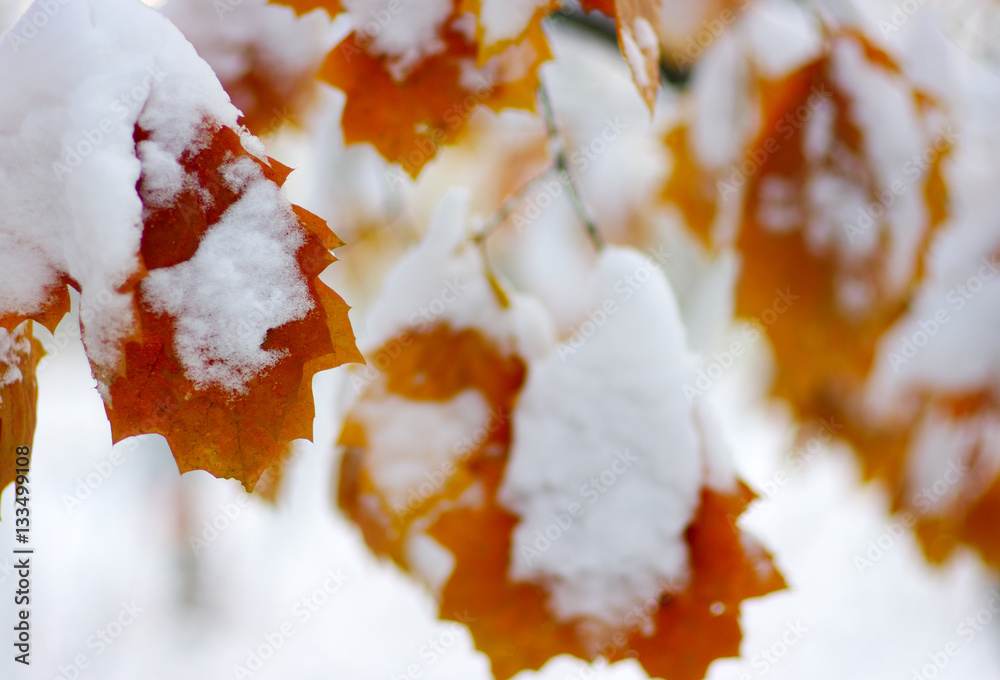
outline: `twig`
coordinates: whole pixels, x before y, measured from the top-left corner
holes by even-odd
[[[521,201],[543,181],[551,175],[557,169],[554,164],[526,183],[517,191],[509,196],[494,215],[473,238],[474,242],[481,243],[503,224]]]
[[[549,97],[544,83],[539,83],[539,100],[547,128],[551,152],[555,159],[556,171],[561,174],[563,182],[567,187],[570,199],[579,218],[584,225],[596,249],[600,251],[603,247],[603,242],[597,229],[596,224],[583,202],[576,182],[569,169],[564,145],[557,128]]]

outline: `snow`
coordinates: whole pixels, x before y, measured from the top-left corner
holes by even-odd
[[[174,266],[152,270],[141,284],[144,300],[154,312],[171,314],[176,320],[175,349],[185,369],[185,374],[200,390],[214,385],[231,392],[246,392],[246,383],[285,356],[283,350],[265,350],[262,346],[269,330],[304,317],[313,305],[306,282],[300,274],[295,254],[304,241],[297,219],[276,184],[267,179],[253,161],[245,157],[222,167],[223,179],[242,194],[205,233],[193,257]]]
[[[645,58],[642,49],[630,28],[624,28],[620,34],[622,45],[623,54],[635,79],[637,85],[641,88],[650,86],[649,78],[646,71]]]
[[[851,97],[852,105],[850,111],[852,122],[861,129],[865,156],[871,164],[879,191],[890,189],[896,182],[911,185],[908,191],[902,191],[886,210],[889,242],[884,275],[888,294],[895,294],[904,289],[916,270],[916,255],[926,232],[927,213],[922,204],[923,193],[918,182],[927,177],[927,170],[912,163],[913,154],[923,154],[946,130],[925,131],[909,84],[879,67],[874,66],[865,58],[861,44],[854,40],[840,40],[835,44],[832,59],[834,78],[839,88]],[[845,214],[855,213],[864,197],[859,196],[854,200],[845,195]],[[831,228],[834,233],[846,235],[843,225],[847,220],[842,220]],[[849,242],[842,247],[850,249]]]
[[[350,40],[375,56],[385,56],[389,58],[389,71],[397,81],[403,81],[413,69],[427,57],[442,51],[445,45],[441,37],[443,26],[453,11],[453,3],[449,0],[425,0],[418,2],[411,0],[344,0],[343,4],[350,16],[356,33]]]
[[[356,404],[351,416],[364,428],[366,440],[366,464],[374,483],[393,511],[402,516],[409,514],[407,506],[413,494],[422,501],[441,492],[450,475],[451,465],[459,461],[470,452],[462,447],[462,440],[488,424],[492,414],[489,405],[478,390],[468,389],[443,402],[416,401],[385,392],[367,395]]]
[[[682,390],[692,374],[693,360],[687,351],[676,301],[659,268],[634,250],[608,246],[599,257],[588,294],[591,312],[574,336],[547,357],[529,364],[528,377],[513,415],[513,439],[509,461],[498,496],[502,504],[521,518],[513,538],[510,575],[515,580],[542,581],[551,593],[550,606],[557,618],[587,617],[615,627],[636,604],[659,597],[663,581],[683,580],[687,573],[687,549],[683,534],[697,507],[703,472],[701,447],[692,412]]]
[[[37,314],[63,271],[81,286],[84,306],[95,310],[93,319],[84,320],[83,337],[98,376],[106,380],[118,370],[121,342],[133,329],[133,295],[122,287],[138,273],[142,207],[135,187],[142,168],[132,137],[135,123],[152,132],[152,144],[144,149],[153,170],[167,170],[162,178],[152,177],[155,187],[176,187],[177,170],[163,158],[165,153],[177,158],[183,150],[194,146],[204,117],[234,127],[238,114],[210,69],[174,27],[153,10],[129,0],[77,0],[57,7],[44,27],[31,34],[18,27],[45,9],[36,2],[0,43],[0,91],[32,94],[0,99],[0,202],[5,208],[5,220],[0,226],[0,286],[5,292],[1,313]]]
[[[266,67],[279,77],[294,78],[317,67],[329,48],[329,22],[317,11],[298,18],[290,7],[268,3],[264,0],[242,0],[229,12],[220,13],[218,5],[194,0],[169,0],[161,11],[185,36],[223,82],[236,81],[248,75],[252,69]]]
[[[501,352],[515,352],[529,358],[545,353],[553,341],[552,325],[543,307],[530,297],[514,293],[509,294],[509,305],[503,306],[489,283],[481,253],[471,239],[467,211],[470,196],[467,190],[455,188],[443,197],[432,218],[425,238],[407,254],[387,278],[383,292],[369,316],[367,340],[376,348],[405,331],[415,328],[427,328],[439,323],[446,323],[455,329],[476,328],[496,343]]]
[[[527,28],[536,11],[549,5],[547,0],[482,0],[480,12],[480,23],[483,29],[482,45],[488,47],[503,41],[513,40],[519,37]]]
[[[52,356],[39,375],[41,398],[33,461],[33,666],[9,673],[24,680],[68,677],[80,653],[89,663],[79,680],[226,678],[286,622],[294,632],[253,675],[254,680],[408,676],[440,680],[489,679],[489,667],[463,627],[439,621],[432,593],[369,553],[355,528],[330,506],[330,477],[339,465],[333,446],[351,387],[345,372],[325,372],[316,377],[316,444],[300,443],[275,508],[228,482],[195,472],[180,476],[162,438],[150,435],[112,445],[103,409],[80,345],[62,343],[80,324],[74,311],[51,338],[39,331]],[[961,651],[933,674],[940,680],[1000,677],[994,594],[997,576],[966,550],[939,566],[928,565],[912,535],[889,513],[890,497],[878,484],[865,484],[852,457],[837,446],[804,447],[787,413],[764,400],[767,359],[763,342],[693,406],[691,421],[702,482],[721,489],[733,480],[726,449],[734,451],[735,469],[762,496],[739,523],[774,553],[791,589],[742,604],[742,658],[716,661],[707,680],[913,677],[952,642]],[[895,416],[920,392],[993,388],[999,381],[995,323],[1000,297],[993,278],[968,299],[959,292],[1000,244],[996,120],[1000,80],[983,64],[967,63],[952,42],[906,41],[921,21],[921,13],[887,39],[947,72],[946,65],[965,64],[949,84],[962,137],[947,176],[956,207],[932,248],[927,277],[916,299],[880,348],[872,389],[871,414]],[[580,184],[602,232],[612,243],[641,233],[673,255],[656,264],[667,271],[690,349],[709,354],[727,336],[736,258],[706,256],[658,216],[634,216],[660,181],[654,173],[663,166],[657,138],[618,54],[556,26],[558,63],[545,69],[561,128],[572,150],[597,138],[609,115],[629,123],[627,133],[580,172]],[[53,105],[16,117],[20,102],[0,96],[0,200],[6,208],[0,231],[0,288],[8,299],[38,301],[40,293],[10,270],[45,274],[68,266],[79,246],[127,229],[122,221],[102,220],[100,228],[66,227],[66,249],[49,247],[70,197],[54,192],[25,193],[60,157],[71,126],[57,114],[68,107],[67,84],[86,94],[100,91],[82,62],[99,60],[100,50],[84,50],[41,80],[13,68],[10,37],[0,48],[0,93],[15,85]],[[594,253],[564,196],[518,235],[524,239],[501,260],[494,240],[494,265],[559,313],[565,341],[585,317]],[[404,241],[411,219],[422,227],[425,207],[438,204],[442,187],[470,179],[459,163],[432,185],[418,182],[397,193],[385,190],[384,164],[367,149],[341,152],[334,139],[326,149],[333,170],[319,174],[310,200],[346,226],[379,225],[381,238]],[[424,260],[386,289],[374,337],[393,334],[441,293],[442,264],[474,279],[483,266],[459,246],[477,222],[444,209],[430,231],[453,236],[419,246]],[[910,461],[908,494],[944,478],[939,442],[966,444],[973,431],[991,457],[997,450],[997,423],[983,418],[950,433],[933,414],[922,423]],[[131,197],[141,169],[151,171],[150,185],[165,202],[179,180],[167,143],[144,142],[135,161],[122,150],[120,165],[105,163],[82,187]],[[520,680],[643,680],[636,661],[589,664],[561,655]],[[435,591],[452,568],[449,555],[419,531],[407,537],[407,558]],[[85,20],[78,35],[56,27],[57,42],[40,33],[28,44],[39,67],[52,64],[65,47],[98,37]],[[951,320],[907,362],[893,366],[890,356],[943,306]],[[0,531],[0,621],[14,620],[11,548],[13,531]],[[86,643],[134,599],[145,611],[100,655]],[[330,270],[339,277],[354,259],[371,290],[382,275],[384,260],[371,267],[355,251]],[[522,334],[481,320],[472,302],[454,320],[497,331],[513,345]],[[783,51],[797,27],[770,39],[747,30],[748,42]],[[96,289],[84,308],[103,318],[114,288]],[[335,138],[339,102],[333,101],[316,127]],[[852,4],[860,11],[888,17],[895,0]],[[141,53],[159,48],[144,19],[128,25],[145,39]],[[28,217],[36,229],[13,238],[8,217]],[[73,114],[91,128],[107,114],[84,110]],[[986,484],[995,477],[998,462],[992,459],[975,477]],[[984,614],[991,622],[969,636],[968,618]],[[131,106],[109,83],[103,102]],[[0,499],[3,517],[13,516],[13,488]],[[517,130],[505,113],[492,136]],[[101,272],[78,264],[71,275],[93,279]],[[86,4],[73,0],[49,30]],[[536,342],[533,370],[553,341]],[[30,149],[11,146],[17,132],[32,142]],[[660,109],[675,114],[676,100],[664,95]],[[351,318],[363,328],[365,305],[357,306]],[[343,584],[324,591],[332,573],[344,576]],[[475,292],[480,304],[494,305],[490,291]],[[194,549],[193,538],[213,535],[207,546]],[[140,85],[145,66],[125,61],[133,69]],[[706,51],[732,49],[718,41]],[[96,11],[97,28],[108,19]]]
[[[24,377],[19,366],[23,357],[31,353],[31,343],[27,336],[26,325],[22,325],[9,332],[4,328],[0,328],[0,388],[6,387],[22,381]],[[0,393],[0,404],[3,400],[2,393]]]
[[[330,22],[322,12],[312,12],[299,18],[290,7],[269,3],[265,0],[242,0],[233,3],[198,0],[170,0],[161,10],[194,46],[198,53],[212,68],[233,98],[235,104],[245,110],[257,106],[256,95],[246,80],[263,78],[294,108],[298,86],[312,78],[332,45],[333,32]],[[286,106],[273,112],[274,127],[291,116]]]

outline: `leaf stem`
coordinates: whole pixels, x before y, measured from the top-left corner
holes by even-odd
[[[547,129],[551,153],[555,160],[555,169],[560,175],[567,188],[571,202],[578,217],[585,227],[589,236],[595,247],[599,252],[603,247],[603,243],[594,220],[590,214],[581,198],[579,188],[570,170],[563,140],[558,131],[549,96],[544,83],[539,82],[539,100]]]
[[[513,194],[508,197],[493,216],[479,231],[473,238],[474,242],[481,243],[503,224],[510,215],[526,196],[557,169],[555,165],[551,165],[525,184]]]

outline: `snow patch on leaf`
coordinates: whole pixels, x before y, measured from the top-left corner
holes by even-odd
[[[588,617],[616,625],[636,604],[658,597],[662,581],[683,581],[687,574],[687,548],[683,535],[697,508],[703,473],[702,451],[691,407],[683,392],[693,365],[685,344],[683,327],[675,298],[660,270],[634,250],[607,247],[599,259],[590,294],[590,308],[607,318],[576,350],[561,349],[532,364],[514,415],[514,437],[511,456],[499,494],[502,504],[522,518],[513,536],[511,576],[518,580],[541,580],[551,587],[553,610],[559,618]],[[539,540],[557,517],[580,513],[550,546]],[[636,289],[625,282],[645,281]]]

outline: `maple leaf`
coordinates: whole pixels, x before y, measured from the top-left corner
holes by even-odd
[[[419,402],[444,403],[471,389],[480,393],[493,414],[510,414],[524,378],[525,364],[520,358],[499,352],[495,345],[474,330],[455,330],[442,325],[423,333],[409,332],[405,346],[396,340],[380,350],[395,355],[382,381],[370,387],[346,421],[339,443],[346,448],[339,476],[338,502],[343,511],[359,526],[370,548],[408,571],[418,570],[407,551],[414,531],[423,531],[453,555],[454,568],[439,592],[441,616],[467,625],[478,648],[490,657],[495,678],[505,680],[525,669],[537,669],[561,652],[593,661],[599,654],[613,660],[635,656],[651,675],[691,680],[702,678],[709,664],[718,657],[737,655],[741,636],[738,619],[740,601],[785,587],[780,575],[773,568],[769,556],[735,526],[735,520],[755,496],[743,485],[730,494],[703,489],[699,510],[685,537],[691,550],[692,579],[685,587],[671,589],[661,598],[637,608],[635,616],[597,643],[590,637],[586,620],[559,620],[550,612],[548,590],[541,584],[513,581],[509,575],[513,532],[520,519],[497,503],[497,492],[506,469],[511,438],[510,418],[496,418],[454,464],[454,469],[427,492],[423,490],[402,502],[388,498],[370,448],[377,422],[360,415],[366,400],[377,402],[388,394]],[[653,636],[639,623],[655,621]],[[427,480],[439,472],[431,467]]]
[[[616,21],[619,45],[632,75],[633,80],[648,109],[652,112],[654,108],[660,80],[660,45],[657,31],[660,25],[662,8],[660,0],[585,0],[581,4],[585,10],[602,12]]]
[[[661,198],[669,204],[679,210],[689,231],[698,237],[704,245],[710,246],[712,242],[712,228],[719,210],[719,192],[717,188],[717,179],[712,171],[700,163],[692,146],[690,124],[681,123],[666,133],[663,140],[673,159],[673,168],[661,192]]]
[[[315,373],[347,362],[364,360],[356,350],[344,301],[317,278],[335,259],[328,251],[342,244],[320,219],[301,209],[288,207],[288,217],[302,242],[294,258],[306,282],[310,307],[301,317],[268,330],[262,349],[280,357],[274,364],[247,376],[239,390],[193,378],[189,360],[179,351],[179,316],[154,303],[149,287],[139,286],[137,334],[124,345],[124,374],[109,380],[110,398],[106,404],[114,440],[156,431],[169,441],[181,472],[201,468],[219,477],[236,477],[251,491],[261,474],[279,458],[290,440],[311,437],[314,410],[310,384]],[[246,198],[254,184],[238,187],[226,175],[242,161],[251,163],[245,171],[259,183],[279,188],[291,170],[271,159],[269,165],[248,153],[233,130],[206,123],[207,146],[183,153],[179,163],[196,180],[165,206],[146,208],[141,253],[149,277],[192,260],[214,226],[226,219],[227,212]],[[264,301],[257,314],[268,316],[267,304],[283,304],[282,300]],[[140,196],[148,200],[150,189],[142,178],[139,185]],[[137,127],[136,143],[142,145],[149,133]]]
[[[377,328],[397,328],[373,354],[380,370],[373,371],[349,413],[338,443],[345,447],[339,476],[338,505],[360,528],[370,549],[424,580],[439,598],[440,616],[467,624],[478,648],[490,657],[495,678],[504,680],[525,669],[537,669],[561,652],[589,660],[630,656],[641,647],[639,660],[652,673],[656,668],[677,671],[679,678],[701,678],[712,659],[739,651],[738,603],[784,586],[768,555],[735,528],[735,520],[753,496],[737,484],[730,491],[701,490],[703,445],[691,418],[694,406],[683,404],[681,383],[686,360],[675,304],[663,275],[636,294],[637,301],[622,306],[602,329],[604,340],[574,352],[574,359],[533,348],[531,363],[521,355],[523,344],[507,339],[506,325],[518,329],[518,337],[537,337],[527,331],[535,316],[522,316],[528,309],[521,298],[511,301],[476,254],[444,237],[448,227],[436,216],[425,243],[400,265],[385,293],[392,300],[373,312]],[[633,602],[633,593],[649,590],[645,585],[632,585],[619,566],[595,567],[590,560],[584,584],[603,579],[622,592],[600,602],[615,612],[566,611],[558,573],[546,570],[566,552],[607,548],[600,534],[620,511],[636,501],[633,494],[618,493],[593,510],[593,521],[569,521],[575,538],[552,549],[539,568],[525,573],[525,537],[535,528],[531,507],[549,508],[539,493],[563,502],[567,497],[552,485],[566,483],[575,490],[575,481],[555,481],[559,467],[538,459],[539,441],[555,462],[565,453],[561,449],[579,451],[575,465],[591,475],[592,466],[610,463],[601,452],[620,431],[616,425],[591,423],[585,440],[571,439],[587,415],[568,407],[551,393],[555,389],[575,389],[565,400],[592,405],[592,386],[579,383],[579,375],[593,369],[593,362],[615,361],[615,378],[598,399],[630,403],[636,390],[650,392],[629,414],[628,444],[644,472],[632,472],[642,508],[662,510],[664,517],[649,518],[651,531],[678,535],[663,538],[655,551],[640,550],[632,569],[637,584],[645,584],[649,574],[663,572],[688,550],[696,573],[689,582],[653,584],[656,596],[651,603]],[[453,283],[476,291],[465,293],[460,308],[426,329],[392,323],[391,313],[410,306],[390,296],[416,290],[435,291],[436,275],[456,276]],[[636,369],[635,352],[622,356],[616,338],[662,312],[641,355],[653,347],[672,356],[654,370]],[[602,299],[622,274],[648,265],[637,252],[610,246],[602,256],[592,296]],[[436,544],[435,550],[446,549],[451,567],[442,571],[427,568],[421,544]],[[659,447],[659,428],[676,426],[677,459],[651,451]],[[621,603],[633,603],[648,624],[654,613],[661,618],[663,627],[643,626]],[[671,485],[653,488],[644,480],[670,470]],[[655,374],[655,383],[666,376],[669,385],[641,388],[633,384]],[[482,326],[453,321],[474,313]],[[437,214],[457,218],[445,203]],[[670,589],[675,602],[660,597]]]
[[[325,10],[332,17],[344,11],[342,3],[338,0],[275,0],[275,4],[279,4],[291,7],[299,14],[303,14],[317,10]]]
[[[413,177],[434,157],[439,146],[454,142],[463,134],[467,120],[480,105],[496,110],[512,107],[535,110],[534,93],[538,85],[537,67],[551,56],[540,22],[532,22],[519,40],[508,45],[479,68],[475,68],[480,49],[461,27],[461,14],[456,7],[439,28],[439,49],[403,66],[391,56],[372,52],[372,40],[367,34],[355,31],[330,53],[320,71],[320,77],[347,95],[341,123],[346,143],[370,142],[387,161],[399,163]]]
[[[217,476],[236,477],[250,490],[292,439],[311,437],[313,414],[311,382],[315,372],[359,359],[344,301],[317,278],[334,259],[329,251],[343,244],[319,218],[289,203],[280,190],[291,169],[265,157],[262,144],[237,123],[238,115],[214,74],[175,27],[145,5],[119,0],[102,0],[65,7],[46,29],[47,39],[68,44],[58,76],[39,79],[45,89],[23,102],[14,98],[3,110],[5,129],[32,129],[32,134],[0,134],[9,217],[0,226],[4,257],[0,323],[9,330],[31,317],[52,330],[69,307],[68,284],[80,291],[80,322],[85,350],[105,404],[114,440],[151,432],[161,433],[170,443],[181,470],[204,469]],[[29,72],[39,61],[42,42],[3,52],[4,74]],[[130,91],[127,100],[114,100],[116,121],[100,116],[112,92]],[[81,102],[102,102],[88,108],[86,121],[69,114]],[[46,109],[45,125],[26,123],[38,115],[30,100]],[[135,41],[133,29],[151,37]]]
[[[905,94],[914,126],[928,131],[938,111],[930,97],[906,83],[892,58],[854,31],[833,34],[824,54],[777,81],[760,81],[763,120],[757,137],[736,163],[723,170],[706,167],[692,150],[688,125],[677,126],[665,140],[675,159],[675,169],[662,195],[680,210],[690,230],[705,243],[715,245],[711,227],[723,202],[739,197],[743,202],[735,247],[744,261],[736,298],[737,314],[763,322],[779,360],[772,392],[790,403],[806,419],[842,414],[848,401],[857,399],[871,368],[877,342],[904,309],[923,271],[923,257],[933,234],[947,216],[947,191],[940,171],[951,144],[944,141],[926,171],[909,180],[918,186],[910,193],[886,175],[904,172],[903,161],[921,148],[893,150],[901,157],[899,168],[882,168],[872,154],[874,132],[857,121],[856,110],[873,102],[859,101],[860,94],[846,87],[841,74],[846,54],[856,55],[870,72]],[[851,225],[862,214],[835,215],[838,205],[816,204],[821,185],[827,193],[844,191],[851,201],[879,206],[881,215],[890,213],[881,205],[887,192],[901,202],[907,193],[922,200],[927,210],[924,223],[904,227],[921,236],[912,243],[887,218],[872,217],[868,226]]]
[[[11,332],[0,326],[0,492],[10,483],[16,480],[18,466],[15,462],[19,456],[25,455],[29,457],[34,435],[36,419],[37,387],[36,368],[44,352],[40,342],[33,336],[30,322],[22,324]]]
[[[737,314],[754,319],[770,338],[778,360],[771,393],[789,402],[808,428],[824,417],[839,422],[838,435],[854,446],[866,478],[883,480],[892,493],[894,511],[916,513],[918,535],[930,559],[942,561],[958,541],[966,539],[989,555],[999,554],[983,534],[962,522],[996,503],[988,493],[959,505],[941,517],[924,517],[914,506],[914,494],[906,479],[907,462],[921,423],[936,407],[957,413],[989,411],[992,400],[978,395],[915,395],[919,404],[902,419],[875,416],[865,402],[879,345],[908,308],[924,274],[924,261],[931,239],[947,218],[949,198],[941,167],[952,146],[947,136],[933,137],[932,122],[943,117],[933,98],[907,82],[895,60],[856,31],[833,31],[822,55],[777,81],[760,81],[763,120],[758,136],[736,164],[723,171],[705,166],[692,148],[688,124],[677,125],[665,140],[675,159],[675,168],[662,196],[680,210],[689,229],[706,245],[720,245],[712,227],[723,202],[740,196],[744,204],[734,245],[744,261],[736,298]],[[862,100],[881,94],[876,88],[854,88],[841,76],[852,54],[862,68],[884,82],[883,97],[896,88],[913,124],[900,114],[898,124],[922,127],[925,146],[888,151],[872,138],[885,134],[865,125],[859,111],[879,103]],[[815,203],[822,182],[826,194],[845,192],[847,204],[862,196],[864,208],[843,217],[835,205]],[[901,218],[892,214],[892,206],[910,197],[923,213]],[[894,151],[900,165],[886,172],[883,157]],[[913,154],[927,158],[926,167],[912,165]],[[971,416],[958,420],[972,428]]]

